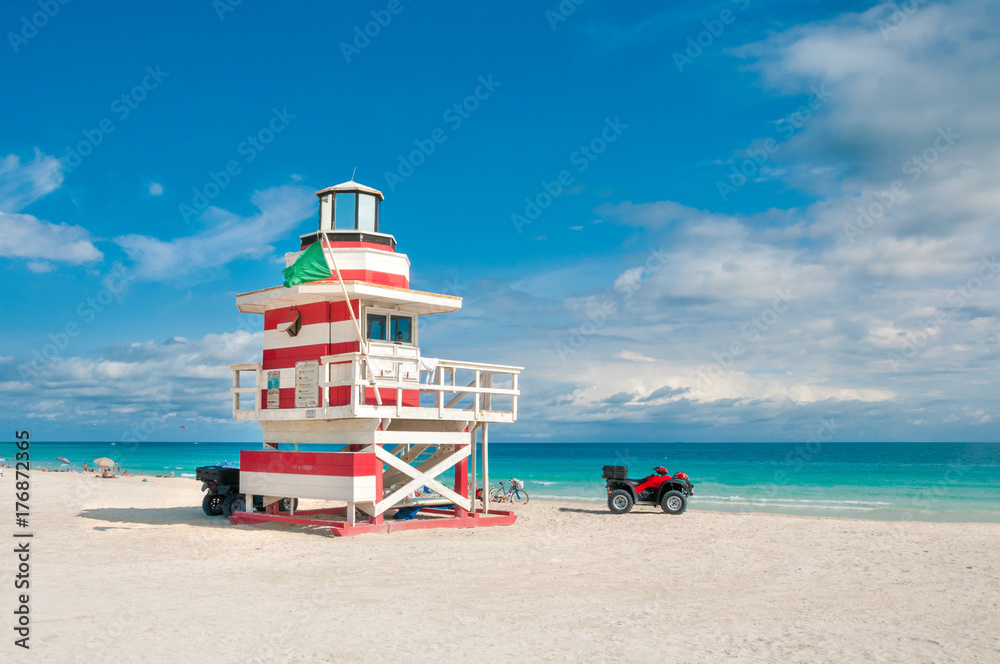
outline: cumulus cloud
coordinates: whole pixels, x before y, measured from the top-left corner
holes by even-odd
[[[103,254],[92,243],[89,232],[84,227],[49,223],[27,214],[12,214],[0,212],[0,256],[68,262],[75,264],[102,260]],[[29,265],[29,269],[36,271],[48,271],[44,263],[34,260]]]
[[[169,240],[162,240],[151,236],[134,234],[117,237],[114,241],[122,247],[134,265],[134,275],[137,280],[156,281],[203,279],[205,273],[214,274],[228,263],[241,258],[261,258],[272,251],[271,242],[283,238],[303,220],[313,214],[315,209],[315,196],[304,187],[282,186],[255,192],[250,199],[260,212],[250,217],[243,217],[215,207],[209,208],[202,216],[208,228],[198,233]]]
[[[118,345],[103,349],[96,356],[56,358],[29,376],[21,376],[13,363],[0,363],[0,392],[6,393],[10,409],[25,418],[54,422],[65,420],[79,423],[121,427],[123,435],[135,426],[152,423],[157,428],[190,420],[230,422],[231,397],[229,393],[230,373],[227,364],[258,360],[262,339],[261,333],[242,331],[207,335],[197,340],[178,338]]]
[[[55,190],[61,185],[63,179],[61,162],[56,158],[43,154],[36,149],[34,159],[23,164],[17,155],[9,155],[0,161],[0,256],[28,259],[27,267],[34,272],[46,272],[54,268],[45,261],[65,262],[77,264],[102,260],[103,255],[94,245],[88,231],[84,227],[50,223],[20,212],[23,208]]]
[[[803,440],[823,422],[835,421],[835,438],[853,440],[995,439],[996,364],[1000,354],[1000,226],[995,222],[1000,203],[1000,129],[995,120],[1000,94],[1000,9],[980,0],[925,4],[901,21],[890,5],[793,28],[732,51],[774,94],[807,97],[823,85],[831,94],[823,107],[772,156],[766,176],[807,192],[814,202],[797,210],[772,207],[749,214],[723,214],[672,200],[610,202],[595,209],[600,218],[635,232],[626,245],[634,250],[616,263],[579,262],[525,277],[512,286],[537,296],[522,299],[520,316],[537,315],[532,332],[543,342],[518,344],[508,361],[526,365],[522,414],[533,422],[533,434],[591,437],[615,435],[614,423],[626,422],[662,441],[665,424],[691,438]],[[577,274],[573,293],[547,288],[573,323],[561,326],[544,312],[553,306],[541,296],[551,274]],[[503,312],[492,294],[468,293],[465,306]]]

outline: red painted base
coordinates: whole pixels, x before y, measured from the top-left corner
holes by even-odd
[[[516,514],[508,511],[492,511],[487,515],[480,511],[457,516],[453,509],[440,509],[424,508],[422,512],[435,515],[435,518],[403,521],[386,520],[381,524],[359,523],[353,526],[343,520],[345,507],[325,510],[296,511],[296,516],[291,516],[286,513],[275,514],[261,513],[236,513],[228,519],[235,524],[252,524],[266,522],[278,522],[329,527],[335,536],[352,536],[371,533],[385,533],[438,528],[464,528],[511,525],[516,521]],[[303,518],[297,515],[307,515],[314,518]],[[315,518],[327,516],[332,518]]]

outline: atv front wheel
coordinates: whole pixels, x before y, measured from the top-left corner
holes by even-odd
[[[683,513],[686,508],[686,500],[683,494],[678,491],[668,491],[661,497],[660,506],[666,514],[676,515]]]
[[[608,506],[610,511],[615,514],[624,514],[629,512],[632,508],[634,503],[631,495],[629,491],[624,489],[619,489],[610,493],[608,497]]]

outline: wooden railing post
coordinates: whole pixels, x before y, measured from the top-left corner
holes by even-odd
[[[399,417],[402,415],[402,398],[403,393],[402,386],[402,366],[400,362],[397,366],[396,377],[397,388],[396,386],[396,416]]]
[[[324,362],[321,360],[322,371],[321,372],[321,383],[322,397],[321,404],[323,408],[327,408],[330,404],[329,395],[331,387],[329,385],[330,381],[330,370],[331,364],[328,362]]]
[[[359,392],[360,388],[359,385],[358,370],[360,362],[356,356],[351,361],[351,374],[350,397],[350,407],[352,416],[357,416],[358,408],[360,400]]]
[[[492,395],[486,392],[483,396],[483,409],[488,412],[492,410]],[[484,373],[484,377],[483,388],[492,388],[492,381],[493,371],[488,371]]]
[[[232,389],[231,387],[233,402],[233,416],[235,419],[236,414],[239,409],[239,377],[240,373],[238,369],[234,368],[231,368],[232,374]]]
[[[435,403],[438,409],[438,415],[439,419],[443,419],[444,415],[444,391],[440,389],[435,392]],[[443,388],[444,384],[444,368],[439,364],[435,370],[436,374],[435,381],[439,388]]]
[[[518,395],[516,394],[518,390],[518,381],[519,373],[512,373],[512,389],[515,393],[514,395],[511,396],[511,407],[512,419],[516,420],[517,416],[517,403]]]
[[[254,404],[255,402],[255,415],[259,420],[262,405],[261,401],[262,383],[262,365],[258,364],[255,373],[255,386],[256,388],[254,393],[255,397]]]
[[[480,417],[481,397],[479,390],[481,382],[480,370],[476,368],[475,373],[474,387],[478,390],[474,392],[474,416],[477,421]]]

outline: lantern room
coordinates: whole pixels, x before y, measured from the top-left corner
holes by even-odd
[[[317,192],[319,199],[319,229],[329,231],[344,231],[379,232],[380,203],[385,199],[381,192],[352,180]]]

